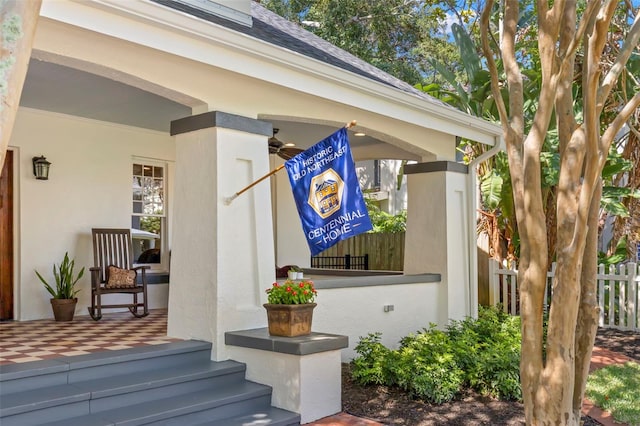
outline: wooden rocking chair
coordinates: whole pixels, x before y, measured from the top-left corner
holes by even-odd
[[[131,235],[129,229],[93,228],[92,233],[94,260],[94,267],[90,268],[91,276],[91,305],[88,309],[91,316],[96,321],[102,319],[102,308],[128,308],[134,316],[140,318],[148,315],[146,271],[150,266],[133,267],[133,255]],[[120,304],[102,305],[102,295],[111,294],[123,294],[130,294],[133,298],[132,303],[126,304]],[[142,292],[142,302],[138,301],[138,294]],[[138,308],[142,308],[140,313]],[[140,280],[137,279],[140,274]]]

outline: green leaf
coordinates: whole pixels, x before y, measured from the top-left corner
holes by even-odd
[[[46,290],[56,299],[71,299],[75,297],[80,290],[75,288],[75,285],[83,275],[85,267],[83,267],[76,277],[74,274],[75,261],[69,259],[67,252],[63,260],[57,268],[55,262],[52,267],[55,284],[55,288],[47,282],[41,274],[36,269],[35,273],[44,285]]]
[[[605,165],[603,169],[602,174],[603,179],[611,177],[617,174],[622,172],[631,170],[634,166],[629,162],[624,160],[620,161],[614,160],[614,162],[608,161],[606,165]]]
[[[557,185],[559,180],[560,166],[560,157],[559,153],[555,152],[550,152],[544,151],[540,153],[541,161],[542,174],[543,178],[545,187],[549,187]]]
[[[502,177],[493,170],[481,178],[481,190],[484,203],[490,210],[495,210],[500,205],[502,198],[502,191],[503,181]]]
[[[436,60],[432,59],[427,60],[449,84],[454,87],[456,92],[460,99],[458,107],[461,109],[468,110],[469,106],[469,96],[463,87],[458,83],[455,75],[445,66]]]
[[[609,213],[621,217],[629,217],[630,215],[628,209],[620,202],[615,200],[609,199],[602,199],[601,204],[602,208]]]
[[[612,198],[614,197],[619,198],[629,197],[636,198],[640,198],[640,190],[626,187],[608,186],[603,186],[603,193],[602,198]]]
[[[468,80],[472,84],[475,80],[476,74],[481,68],[481,62],[474,43],[463,27],[456,23],[454,23],[451,28],[455,40],[460,52],[463,65],[467,74]]]

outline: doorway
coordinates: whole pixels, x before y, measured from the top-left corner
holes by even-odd
[[[0,320],[10,320],[14,318],[13,305],[14,305],[13,288],[13,264],[13,197],[13,179],[14,175],[13,164],[13,151],[7,150],[3,167],[0,176]]]

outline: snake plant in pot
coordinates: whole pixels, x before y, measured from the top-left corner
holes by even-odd
[[[77,299],[76,295],[80,290],[76,289],[76,285],[84,273],[84,267],[76,274],[74,273],[75,261],[70,259],[66,252],[63,260],[57,267],[54,262],[53,269],[53,273],[56,285],[50,284],[36,269],[35,273],[53,298],[50,299],[54,315],[55,321],[69,321],[73,320]]]

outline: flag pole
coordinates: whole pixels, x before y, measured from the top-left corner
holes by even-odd
[[[256,185],[279,171],[284,168],[284,164],[282,164],[252,183],[240,190],[230,197],[226,197],[224,201],[224,205],[229,205],[239,196]],[[357,120],[353,120],[344,126],[347,130],[357,124]]]

